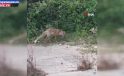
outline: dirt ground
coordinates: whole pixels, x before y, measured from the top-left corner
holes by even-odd
[[[5,45],[1,44],[0,47],[0,55],[5,55],[7,64],[11,66],[12,67],[20,69],[24,71],[26,71],[27,67],[27,58],[28,50],[32,50],[35,59],[36,67],[43,70],[49,74],[46,76],[96,76],[95,69],[96,68],[88,70],[84,71],[78,71],[76,70],[78,65],[79,65],[80,61],[81,57],[82,59],[82,54],[79,49],[81,48],[81,46],[77,46],[61,45],[52,45],[48,46],[34,45],[28,45],[27,47],[23,45]],[[99,76],[123,76],[124,74],[124,69],[122,66],[122,68],[114,70],[104,71],[98,71],[97,74]],[[108,57],[113,59],[114,60],[118,62],[122,61],[124,61],[124,55],[121,51],[121,53],[108,54],[105,56],[103,57]],[[86,53],[88,54],[83,54],[88,60],[92,62],[93,60],[93,56],[97,56],[92,53]],[[121,63],[124,64],[123,62]],[[121,49],[120,47],[119,49]]]

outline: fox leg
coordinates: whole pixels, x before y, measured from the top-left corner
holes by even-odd
[[[57,41],[57,36],[54,37],[55,41],[56,43]]]
[[[46,42],[47,40],[47,36],[45,36],[43,40],[43,42]]]
[[[46,38],[48,39],[46,40],[48,43],[51,42],[51,36]]]

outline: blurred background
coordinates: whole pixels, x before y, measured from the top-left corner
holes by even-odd
[[[98,76],[123,76],[124,72],[124,19],[123,21],[124,13],[123,15],[124,11],[124,0],[96,0],[98,1],[97,10],[97,14],[96,18],[98,26],[98,34],[97,38],[98,50],[97,49],[98,53],[98,65],[97,63],[98,71]]]
[[[27,19],[26,14],[27,14],[26,12],[27,4],[26,0],[21,0],[20,3],[19,7],[11,8],[0,8],[0,43],[4,43],[7,42],[5,43],[12,42],[12,44],[15,40],[15,43],[18,39],[22,39],[18,37],[17,39],[17,36],[24,35],[22,34],[26,33],[26,24],[27,20],[25,19]],[[24,41],[22,42],[26,41],[26,37],[25,35],[25,39],[23,39]],[[23,36],[22,38],[24,38]]]
[[[27,16],[26,18],[27,1],[25,0],[20,0],[20,2],[19,7],[5,8],[0,8],[0,76],[26,76],[27,66],[26,61],[27,57],[26,48],[25,43],[26,45],[26,34]],[[18,45],[10,45],[12,44],[20,44]]]
[[[100,43],[104,41],[105,42],[111,44],[123,44],[124,42],[123,37],[124,39],[124,22],[123,18],[124,14],[123,15],[124,11],[124,10],[122,10],[124,7],[124,1],[122,0],[98,0],[97,11],[97,15],[96,19],[98,24],[99,29],[97,30],[99,31],[98,34],[98,39]]]

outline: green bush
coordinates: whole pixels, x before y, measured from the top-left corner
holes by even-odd
[[[61,29],[69,33],[75,33],[73,32],[81,33],[84,29],[86,33],[87,32],[91,29],[91,28],[96,26],[96,24],[94,20],[94,17],[88,17],[83,15],[83,12],[87,10],[90,13],[94,13],[95,11],[95,9],[97,1],[95,0],[40,0],[40,1],[33,3],[29,3],[28,6],[28,15],[27,13],[28,19],[27,17],[28,24],[27,28],[28,34],[28,40],[31,41],[42,32],[46,29],[50,27],[53,27]]]

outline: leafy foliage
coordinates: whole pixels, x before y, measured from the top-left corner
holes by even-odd
[[[28,6],[28,15],[27,13],[28,19],[27,17],[28,24],[27,29],[28,33],[28,37],[29,41],[32,41],[35,37],[39,35],[39,33],[43,32],[46,28],[53,27],[57,28],[62,29],[67,32],[69,33],[73,33],[76,32],[82,34],[82,32],[84,29],[86,33],[87,32],[93,27],[97,25],[96,24],[94,20],[94,17],[87,17],[83,15],[84,10],[85,11],[88,11],[90,13],[94,13],[95,11],[96,4],[96,0],[40,0],[40,1],[33,3],[29,3]]]

